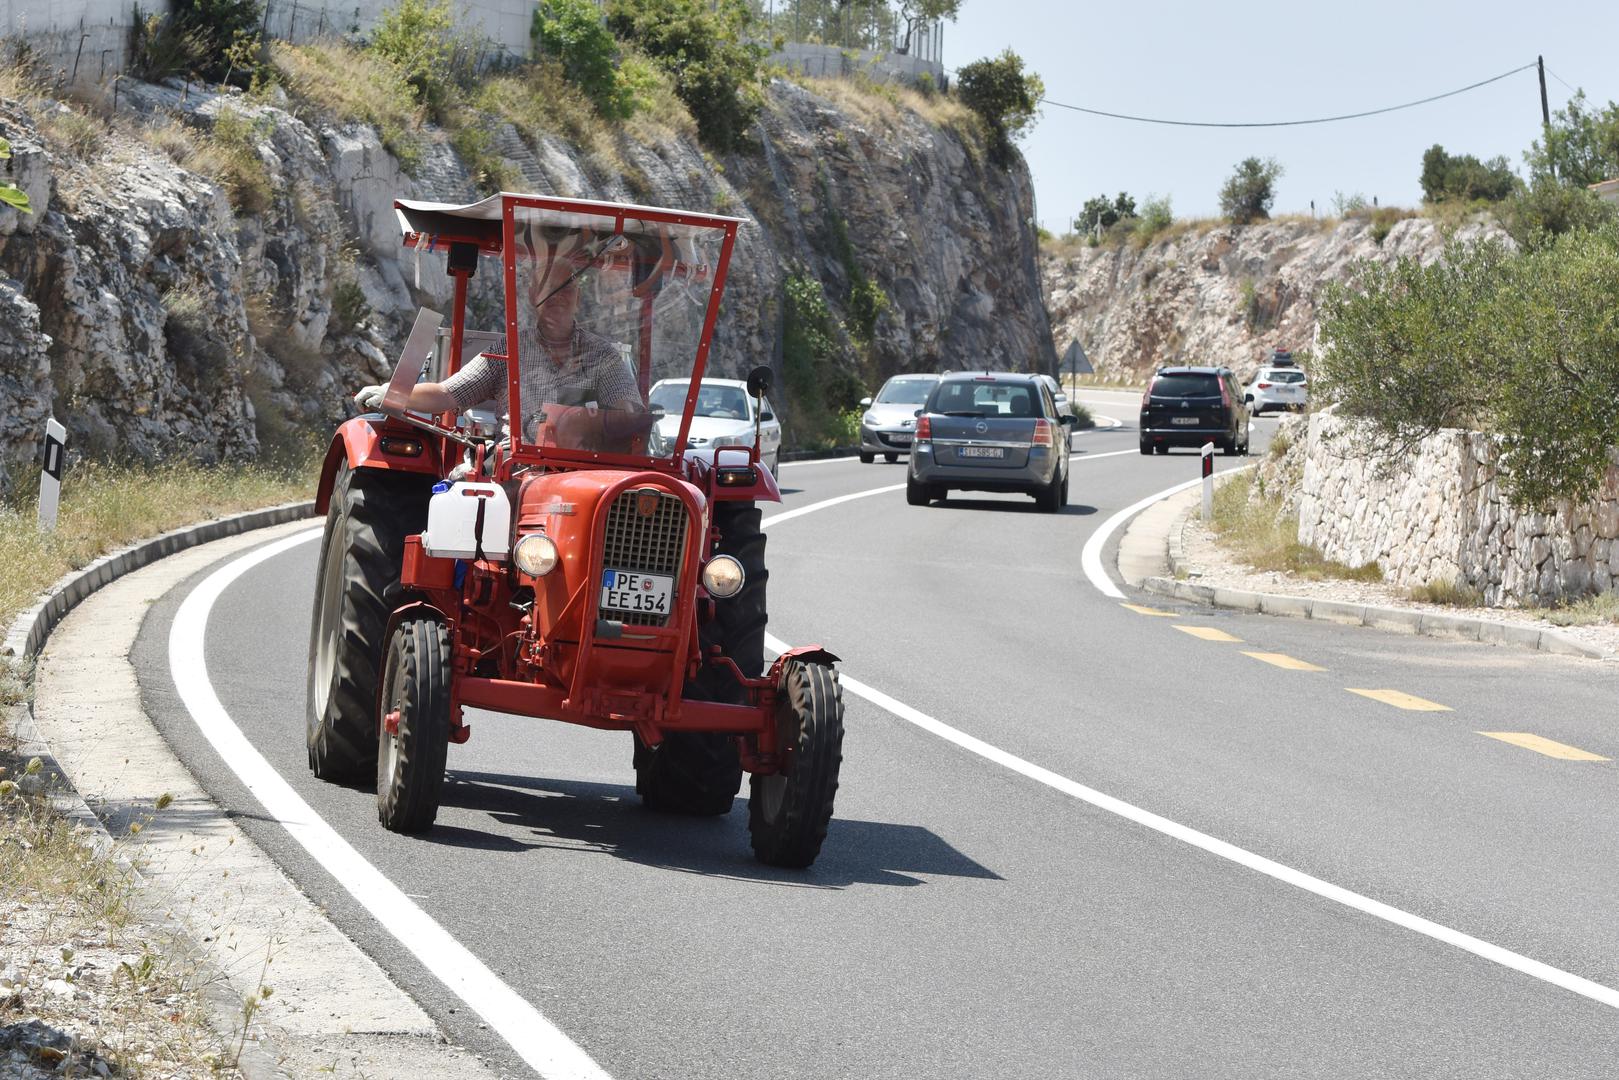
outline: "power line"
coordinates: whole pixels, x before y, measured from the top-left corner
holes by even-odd
[[[1547,68],[1548,73],[1550,74],[1572,92],[1578,93],[1577,88],[1571,85],[1554,71],[1549,68]]]
[[[1089,108],[1046,99],[1040,100],[1042,104],[1093,115],[1122,120],[1171,126],[1225,128],[1255,128],[1297,126],[1335,122],[1378,115],[1415,107],[1464,93],[1536,67],[1533,62],[1495,76],[1454,90],[1398,105],[1348,114],[1313,119],[1263,122],[1212,122],[1173,120],[1118,113]]]

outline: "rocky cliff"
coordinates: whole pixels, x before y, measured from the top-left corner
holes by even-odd
[[[447,136],[429,131],[409,174],[371,127],[322,118],[285,100],[268,103],[124,81],[113,117],[89,117],[53,101],[0,99],[0,132],[14,147],[8,176],[33,198],[33,216],[0,208],[0,455],[9,485],[50,413],[65,423],[77,450],[151,460],[178,453],[205,460],[256,455],[268,443],[326,432],[345,415],[351,390],[386,376],[416,305],[446,302],[442,257],[402,252],[390,202],[398,196],[469,202],[480,195]],[[831,362],[866,385],[894,371],[984,364],[1029,369],[1054,363],[1032,232],[1032,184],[1021,163],[1009,171],[989,162],[974,126],[953,104],[921,108],[838,85],[774,81],[754,149],[716,162],[688,134],[618,135],[616,170],[557,133],[495,125],[492,144],[530,191],[735,213],[748,218],[735,255],[709,370],[733,376],[760,362],[781,364],[785,279],[804,275],[819,282],[833,315],[846,315],[857,282],[883,294],[868,335],[835,326],[842,348]],[[201,164],[226,133],[262,165],[254,188],[227,193]],[[482,275],[472,310],[491,324],[497,321],[492,275]],[[781,402],[791,429],[794,402]]]
[[[1307,349],[1314,340],[1318,302],[1326,283],[1346,280],[1358,260],[1392,261],[1403,256],[1430,262],[1439,256],[1449,238],[1467,240],[1500,233],[1493,223],[1472,220],[1449,232],[1425,217],[1411,217],[1381,225],[1373,219],[1352,217],[1342,220],[1281,220],[1244,226],[1178,223],[1143,248],[1128,241],[1091,247],[1070,240],[1049,245],[1040,262],[1057,351],[1062,354],[1077,337],[1098,373],[1132,381],[1164,364],[1212,364],[1230,366],[1245,378],[1278,347]]]

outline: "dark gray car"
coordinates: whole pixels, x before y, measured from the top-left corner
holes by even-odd
[[[936,386],[918,415],[907,480],[907,501],[914,506],[945,499],[950,490],[1021,492],[1034,496],[1043,511],[1056,512],[1067,502],[1069,458],[1066,434],[1074,417],[1059,417],[1050,389],[1036,375],[1007,373],[949,374]]]

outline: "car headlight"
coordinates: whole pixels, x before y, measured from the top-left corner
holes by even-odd
[[[738,593],[745,582],[745,573],[739,561],[730,555],[714,555],[704,566],[701,575],[704,586],[711,595],[717,598],[728,598]]]
[[[746,435],[735,435],[731,436],[719,436],[714,438],[710,441],[710,445],[715,447],[730,446],[737,446],[750,445],[752,441],[751,437]]]
[[[549,573],[557,565],[559,558],[555,543],[547,536],[536,533],[522,537],[518,542],[513,552],[514,562],[520,571],[534,577],[541,577]]]
[[[863,415],[862,420],[863,423],[869,426],[876,426],[878,422],[874,415],[869,412]]]

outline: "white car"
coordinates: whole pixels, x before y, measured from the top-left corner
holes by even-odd
[[[1269,409],[1299,410],[1304,408],[1307,401],[1307,377],[1300,368],[1288,366],[1268,366],[1260,368],[1244,391],[1245,400],[1249,403],[1252,414],[1259,415]]]
[[[891,376],[884,384],[874,399],[869,397],[860,400],[861,408],[859,460],[869,465],[880,452],[890,464],[909,454],[913,438],[917,413],[940,378],[935,374],[918,373]]]
[[[698,398],[688,438],[688,447],[700,449],[728,446],[752,446],[754,439],[754,400],[748,396],[745,381],[705,377],[699,385]],[[669,442],[677,436],[690,384],[687,380],[672,379],[657,382],[650,389],[649,404],[663,408],[667,415],[657,424],[656,437]],[[767,397],[762,397],[759,417],[760,459],[774,476],[777,472],[782,436],[781,426]]]

